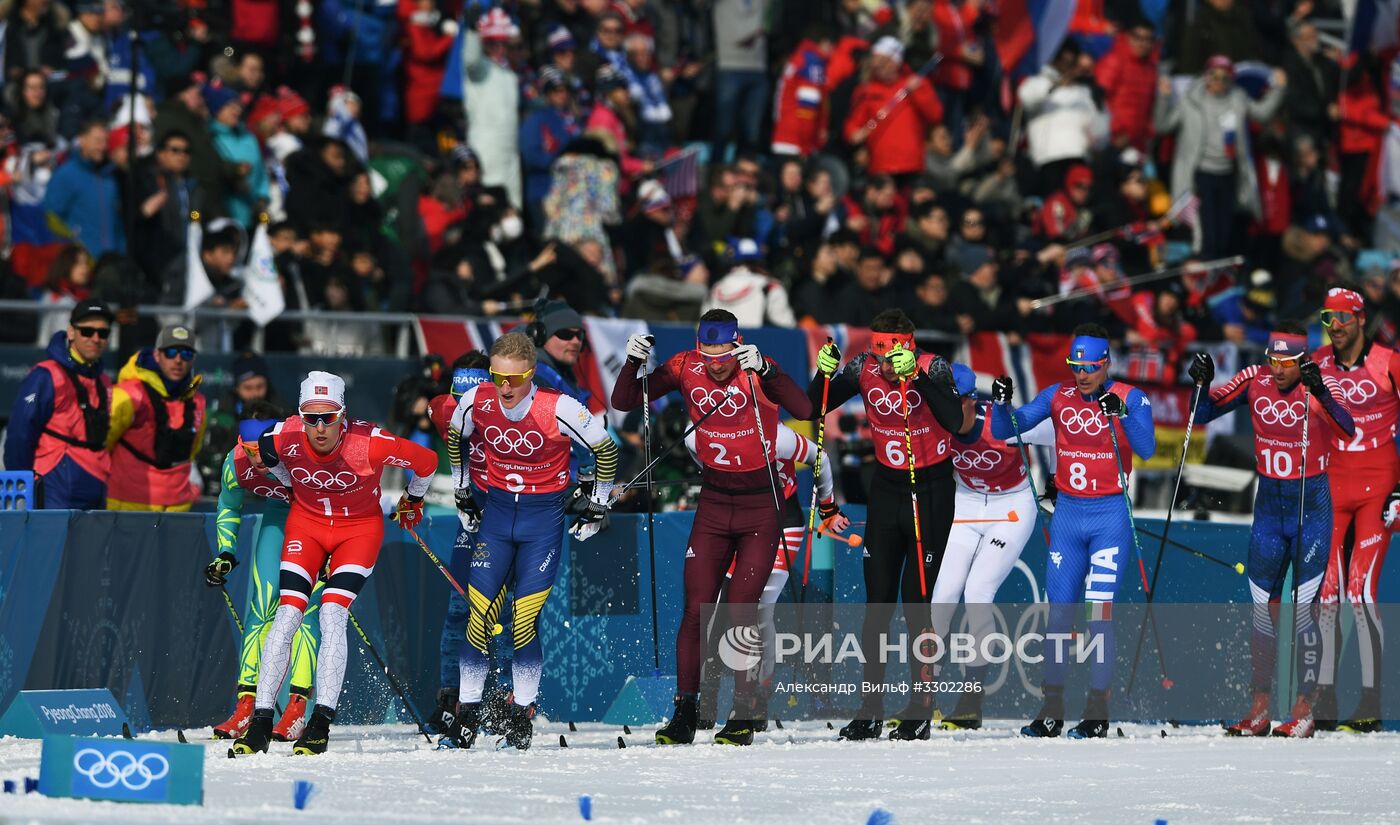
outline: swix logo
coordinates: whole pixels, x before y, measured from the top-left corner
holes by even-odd
[[[411,462],[407,460],[399,458],[395,456],[390,456],[383,460],[386,466],[393,466],[405,468],[411,467]]]
[[[1368,537],[1360,542],[1360,547],[1364,548],[1382,541],[1382,535],[1377,534]]]

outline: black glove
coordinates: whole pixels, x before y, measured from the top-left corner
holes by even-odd
[[[1198,352],[1193,355],[1191,363],[1188,369],[1188,374],[1194,383],[1209,387],[1213,381],[1215,372],[1213,358],[1208,353]]]
[[[1311,393],[1320,399],[1328,398],[1328,392],[1320,372],[1320,368],[1315,361],[1307,361],[1301,365],[1300,370],[1302,383]]]
[[[279,464],[280,460],[277,455],[272,429],[270,428],[261,435],[258,440],[260,457],[264,465],[269,468],[275,467]]]
[[[228,576],[238,564],[236,557],[231,552],[223,551],[205,568],[205,577],[207,585],[211,587],[218,587],[225,584]]]
[[[994,404],[1003,405],[1011,403],[1014,388],[1012,380],[1009,376],[1002,376],[994,380],[992,387],[992,400]]]
[[[585,541],[600,531],[606,529],[609,523],[607,507],[599,502],[590,501],[588,507],[575,521],[569,531],[570,535],[578,541]]]
[[[1099,407],[1105,416],[1123,417],[1126,413],[1122,399],[1116,394],[1109,392],[1103,392],[1100,396],[1098,400]]]
[[[460,520],[464,528],[468,532],[474,533],[478,531],[481,523],[482,511],[479,505],[475,502],[470,487],[454,490],[454,497]]]

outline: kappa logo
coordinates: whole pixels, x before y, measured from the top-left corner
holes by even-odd
[[[1051,561],[1057,569],[1061,567],[1063,558],[1062,554],[1057,551],[1052,551],[1049,555]]]

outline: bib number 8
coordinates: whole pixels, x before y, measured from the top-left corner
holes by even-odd
[[[1089,481],[1087,477],[1087,468],[1085,464],[1079,462],[1075,462],[1069,465],[1069,478],[1071,487],[1075,490],[1085,490],[1089,485]]]

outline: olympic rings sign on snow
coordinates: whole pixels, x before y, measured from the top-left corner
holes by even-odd
[[[1369,379],[1363,378],[1359,380],[1355,380],[1348,377],[1342,377],[1337,379],[1346,399],[1349,404],[1361,404],[1376,396],[1378,389],[1377,385]]]
[[[904,411],[904,400],[903,393],[895,390],[886,390],[876,387],[869,389],[866,397],[867,403],[880,413],[884,415],[897,415],[902,416]],[[907,391],[909,408],[911,412],[922,404],[921,394],[911,389]]]
[[[544,446],[545,437],[540,431],[531,431],[523,432],[515,428],[509,428],[503,429],[491,424],[482,434],[489,445],[494,449],[503,454],[512,454],[522,457],[528,457]]]
[[[1253,405],[1253,411],[1264,424],[1272,425],[1276,424],[1287,427],[1291,427],[1300,423],[1305,413],[1305,405],[1302,401],[1288,402],[1283,400],[1271,401],[1266,398],[1258,398]]]
[[[1061,410],[1059,417],[1059,422],[1068,433],[1095,436],[1105,431],[1108,425],[1106,419],[1098,409],[1072,408],[1067,407]]]
[[[73,769],[97,788],[111,788],[119,783],[125,788],[132,791],[140,791],[168,775],[170,768],[167,758],[158,753],[146,753],[138,758],[128,751],[118,750],[105,754],[94,748],[83,748],[75,753],[73,760]]]
[[[348,471],[333,473],[329,470],[312,470],[302,467],[294,467],[289,471],[294,482],[323,491],[347,491],[356,485],[359,479],[355,473]]]
[[[982,471],[990,471],[1000,463],[1002,456],[1001,452],[990,450],[980,451],[955,451],[952,458],[955,469],[965,471],[971,470]]]
[[[748,396],[739,389],[731,393],[722,389],[707,390],[702,387],[694,387],[690,393],[690,402],[704,415],[714,408],[716,415],[727,418],[734,417],[742,411],[748,401]]]

